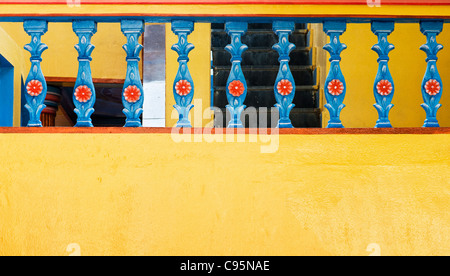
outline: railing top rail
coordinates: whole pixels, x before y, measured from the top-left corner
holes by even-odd
[[[256,4],[279,5],[287,5],[291,4],[300,5],[366,5],[369,3],[375,3],[375,0],[128,0],[59,0],[3,0],[0,4],[61,4],[65,5],[69,2],[73,3],[88,4],[124,4],[128,5],[133,4],[184,4],[188,5],[193,4],[229,4],[233,5],[238,4]],[[450,0],[383,0],[377,1],[383,5],[450,5]]]

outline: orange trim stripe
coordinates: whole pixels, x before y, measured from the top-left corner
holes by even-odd
[[[450,134],[450,128],[383,128],[377,129],[373,128],[323,129],[318,128],[310,129],[304,129],[300,128],[296,129],[259,129],[219,129],[197,128],[178,129],[168,128],[145,128],[147,127],[137,128],[109,127],[79,128],[71,127],[55,127],[33,128],[24,127],[4,128],[0,128],[0,134],[20,133],[25,134],[49,134],[53,133],[92,134],[169,134],[173,131],[183,134],[225,134],[229,131],[236,133],[254,134],[256,132],[263,134],[276,134],[277,132],[281,135],[381,135],[410,134],[419,135],[442,134]]]
[[[120,5],[141,4],[156,4],[160,5],[181,4],[185,5],[204,4],[225,4],[229,5],[240,4],[253,4],[282,5],[286,4],[305,5],[368,5],[368,0],[217,0],[213,1],[209,0],[165,0],[167,1],[159,0],[133,0],[129,1],[123,0],[38,0],[34,1],[30,0],[3,0],[0,4],[34,4],[38,5],[47,4],[65,5],[72,4],[116,4]],[[383,0],[379,1],[375,0],[370,0],[372,4],[376,4],[378,2],[382,5],[450,5],[450,0]]]

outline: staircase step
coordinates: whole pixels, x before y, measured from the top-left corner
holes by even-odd
[[[248,26],[248,31],[257,30],[271,30],[272,28],[272,23],[249,23]],[[211,26],[212,29],[223,29],[221,30],[225,29],[225,24],[223,23],[212,23]],[[306,30],[307,28],[307,24],[303,23],[296,23],[295,28],[295,29],[300,30]]]
[[[252,48],[243,53],[243,59],[242,64],[248,64],[260,66],[270,64],[279,64],[278,60],[279,56],[278,52],[270,48]],[[311,47],[301,47],[294,50],[290,55],[292,64],[305,65],[310,64],[310,55]],[[231,55],[224,49],[214,48],[212,49],[213,55],[213,59],[216,66],[231,66],[231,61],[230,63]]]
[[[276,103],[274,92],[274,87],[250,87],[247,92],[247,96],[244,103],[248,107],[252,106],[257,108],[262,107],[273,107]],[[319,105],[319,94],[317,89],[313,86],[305,86],[296,89],[295,96],[293,102],[297,108],[317,108]],[[215,90],[214,95],[214,102],[216,106],[222,107],[228,105],[225,87],[220,87]]]
[[[260,33],[261,34],[245,35],[242,38],[242,42],[250,48],[261,47],[267,47],[268,45],[272,46],[277,43],[279,39],[277,35],[273,33],[268,34]],[[218,33],[212,33],[212,47],[217,47],[222,48],[231,43],[230,37],[225,33],[224,34]],[[307,35],[303,34],[296,35],[290,35],[290,42],[294,44],[298,47],[307,47]]]
[[[274,34],[274,32],[273,30],[263,29],[252,29],[254,30],[249,30],[245,33],[246,35],[263,34]],[[309,33],[310,32],[306,29],[300,29],[293,32],[292,31],[292,35],[305,35]],[[226,30],[224,29],[212,29],[211,32],[216,34],[227,35]]]
[[[243,69],[246,80],[249,87],[256,86],[273,86],[277,77],[278,73],[278,67],[270,68],[260,68],[253,66],[245,67]],[[306,66],[307,67],[301,69],[299,65],[298,68],[293,67],[292,73],[296,82],[300,85],[314,85],[315,81],[313,77],[313,72],[310,67]],[[214,74],[214,87],[222,86],[226,86],[228,78],[230,73],[230,68],[221,70],[215,67]]]
[[[294,127],[299,128],[316,128],[321,126],[321,110],[317,108],[295,108],[291,111],[290,118]],[[256,123],[258,128],[261,127],[274,128],[277,124],[276,122],[273,126],[271,123],[271,116],[278,116],[278,112],[272,113],[270,109],[265,112],[262,110],[256,109],[257,122]],[[215,121],[215,127],[220,128],[227,127],[229,120],[227,120],[227,109],[221,109],[222,116],[222,120],[219,120],[220,118],[216,112]],[[254,125],[250,126],[249,122],[249,115],[245,115],[250,111],[244,112],[241,117],[242,122],[246,128],[255,127]],[[260,126],[259,121],[261,116],[265,116],[267,119],[267,126]]]
[[[241,65],[243,72],[252,71],[261,71],[265,72],[267,71],[274,72],[278,72],[279,68],[279,65]],[[315,68],[311,65],[290,65],[290,68],[292,72],[297,71],[306,71],[310,70],[311,72]],[[231,66],[213,66],[214,69],[218,71],[226,71],[230,72]]]

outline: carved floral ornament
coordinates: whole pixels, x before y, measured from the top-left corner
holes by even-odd
[[[282,79],[284,80],[279,81],[277,85],[277,90],[279,94],[283,96],[287,96],[291,94],[293,90],[293,87],[292,83],[288,80],[286,79]]]
[[[340,80],[336,79],[335,79],[331,81],[330,81],[327,88],[329,93],[334,96],[338,96],[342,94],[344,90],[344,85]]]
[[[186,96],[192,91],[192,87],[190,82],[186,80],[181,80],[177,82],[175,86],[175,91],[178,95],[182,96]]]
[[[425,89],[426,93],[430,95],[430,96],[434,96],[440,93],[441,89],[440,83],[436,80],[434,79],[430,79],[425,85]]]
[[[75,97],[78,102],[83,103],[87,102],[91,99],[92,95],[92,91],[91,90],[88,86],[84,85],[76,88],[75,93]]]
[[[241,81],[237,80],[233,81],[229,84],[228,89],[231,95],[235,96],[233,97],[238,97],[242,95],[244,93],[245,89],[244,85]]]
[[[28,94],[28,95],[33,96],[38,96],[42,93],[43,89],[43,86],[41,82],[37,80],[31,80],[27,85],[26,89]]]
[[[137,86],[133,85],[129,85],[124,91],[124,97],[126,101],[130,103],[134,103],[138,101],[141,97],[141,93],[140,89]]]
[[[387,96],[391,94],[393,90],[393,87],[391,82],[387,80],[382,80],[377,83],[377,93],[382,96]]]

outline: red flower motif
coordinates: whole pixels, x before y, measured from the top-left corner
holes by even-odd
[[[286,96],[292,93],[293,89],[293,87],[292,83],[288,80],[284,79],[284,80],[279,81],[277,85],[277,89],[278,93],[282,95],[282,96]]]
[[[181,80],[177,82],[175,86],[176,93],[181,96],[185,96],[189,94],[192,90],[192,87],[190,82],[186,80]]]
[[[441,89],[440,83],[436,80],[434,79],[430,79],[425,85],[425,87],[426,93],[430,95],[430,96],[434,96],[440,93]]]
[[[85,86],[80,86],[76,88],[75,93],[75,97],[78,102],[84,103],[90,100],[92,95],[91,89],[88,86],[84,85]]]
[[[26,89],[28,94],[31,96],[38,96],[42,93],[43,89],[43,86],[41,82],[37,80],[31,80],[27,85]]]
[[[383,96],[387,96],[391,94],[393,90],[393,87],[391,82],[387,80],[382,80],[378,82],[377,87],[377,93]]]
[[[235,97],[239,97],[240,96],[244,93],[245,89],[244,85],[241,81],[237,80],[235,80],[230,83],[228,87],[229,93]]]
[[[139,88],[138,87],[133,85],[134,86],[129,85],[124,91],[124,97],[126,101],[130,103],[134,103],[138,101],[139,100],[141,96],[141,92]]]
[[[334,96],[338,96],[342,94],[344,91],[344,84],[339,80],[337,79],[330,81],[327,88],[329,93]]]

